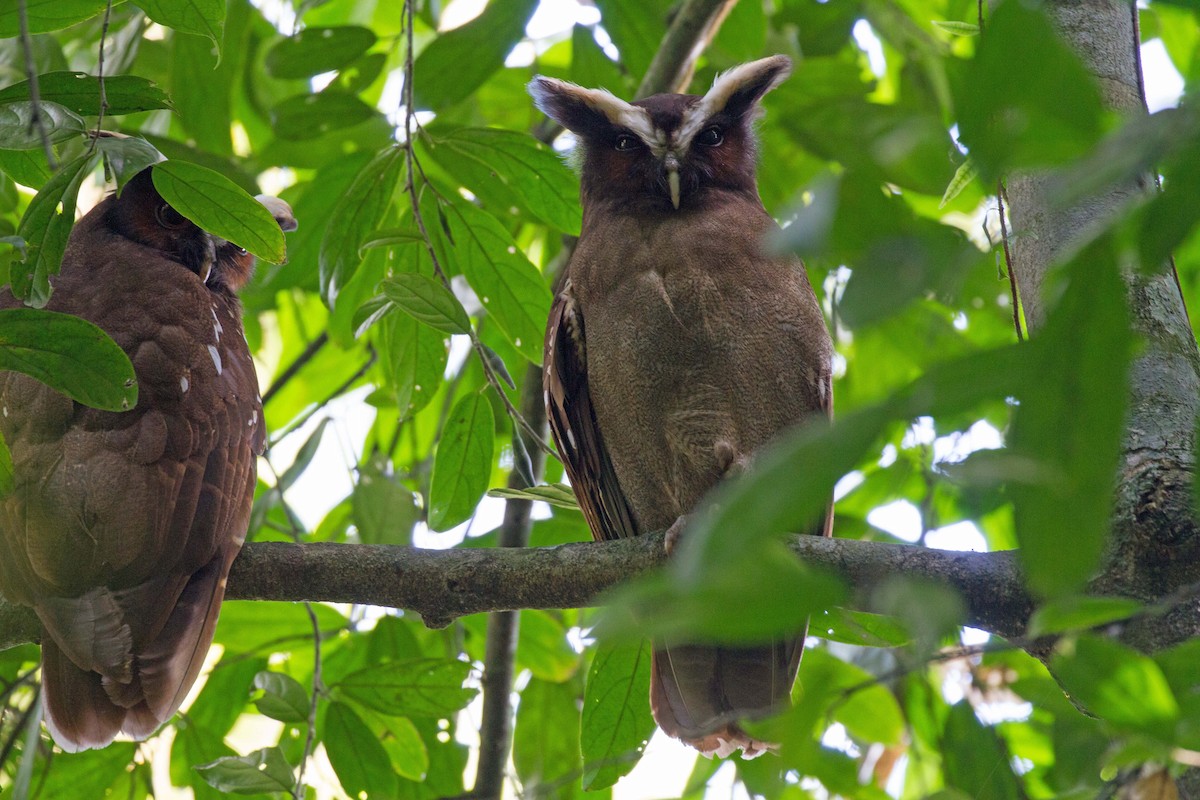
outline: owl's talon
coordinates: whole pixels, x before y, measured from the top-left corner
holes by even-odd
[[[666,554],[670,556],[680,540],[683,534],[684,529],[688,522],[690,515],[680,515],[667,530],[664,539],[664,549]]]

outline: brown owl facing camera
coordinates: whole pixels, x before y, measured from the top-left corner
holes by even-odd
[[[726,475],[744,468],[757,450],[785,429],[831,412],[831,343],[821,311],[799,258],[767,252],[763,241],[778,228],[758,197],[753,123],[763,96],[790,73],[791,60],[778,55],[736,67],[720,76],[706,95],[659,94],[630,104],[608,93],[541,76],[529,85],[538,107],[579,137],[584,226],[563,287],[552,307],[545,343],[545,388],[550,426],[578,500],[595,538],[610,539],[667,529],[669,549],[703,496]],[[667,733],[708,754],[727,755],[738,748],[753,756],[769,745],[748,735],[738,722],[776,712],[786,704],[803,647],[803,636],[747,648],[704,644],[655,644],[650,701],[657,724]],[[830,535],[830,515],[809,533]]]

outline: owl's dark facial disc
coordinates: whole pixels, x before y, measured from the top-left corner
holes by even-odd
[[[582,191],[585,208],[599,202],[630,213],[661,212],[699,207],[707,190],[755,193],[755,148],[751,125],[761,97],[786,77],[792,64],[786,56],[774,56],[736,67],[718,77],[706,95],[658,94],[630,104],[602,90],[585,89],[563,81],[538,76],[528,87],[539,108],[582,138]]]

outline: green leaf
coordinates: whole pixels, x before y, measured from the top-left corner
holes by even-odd
[[[33,34],[59,30],[99,14],[105,10],[108,0],[25,0],[29,33]],[[0,38],[18,37],[21,32],[17,2],[0,5]]]
[[[1082,154],[1099,139],[1102,127],[1103,106],[1095,80],[1073,51],[1063,42],[1042,10],[1020,3],[996,6],[978,43],[975,59],[968,62],[954,93],[961,138],[988,185],[1012,168],[1051,165]],[[1025,56],[1013,59],[1016,51]]]
[[[957,169],[951,181],[947,186],[938,207],[943,207],[957,197],[970,183],[976,179],[978,172],[969,156]]]
[[[460,302],[438,279],[415,273],[399,273],[381,283],[384,295],[403,311],[419,321],[437,330],[452,334],[466,334],[470,332],[470,321]]]
[[[293,461],[279,477],[275,490],[280,493],[285,492],[294,484],[310,465],[318,450],[324,434],[332,418],[328,416],[321,419],[315,428],[298,450]]]
[[[29,375],[76,401],[93,407],[111,411],[127,410],[136,406],[138,393],[133,367],[127,355],[103,330],[91,323],[72,315],[35,309],[19,308],[0,310],[0,369],[18,371]]]
[[[812,618],[810,632],[824,639],[866,647],[899,647],[911,642],[911,636],[907,628],[899,621],[889,616],[834,607],[824,614]]]
[[[596,5],[602,13],[601,23],[620,53],[621,60],[630,74],[640,80],[648,68],[665,34],[671,3],[664,0],[597,0]]]
[[[935,20],[930,21],[936,27],[959,36],[975,36],[980,34],[980,28],[978,24],[959,21],[947,20]]]
[[[416,727],[412,721],[403,717],[394,717],[386,721],[386,733],[381,742],[390,759],[391,765],[400,776],[415,781],[422,781],[426,779],[430,764],[429,752]]]
[[[531,796],[548,796],[567,798],[581,795],[578,791],[581,765],[579,734],[580,729],[577,691],[571,683],[553,683],[532,678],[521,693],[513,737],[513,763],[524,790]]]
[[[1086,709],[1117,726],[1150,734],[1169,742],[1173,724],[1179,713],[1179,707],[1161,668],[1152,659],[1110,639],[1091,635],[1081,635],[1073,642],[1064,642],[1052,659],[1051,667],[1068,693]]]
[[[377,467],[373,460],[361,465],[359,478],[354,487],[352,497],[353,520],[361,542],[365,544],[384,544],[405,546],[411,544],[412,529],[419,517],[413,492]]]
[[[38,79],[39,100],[56,103],[80,115],[95,116],[100,114],[100,78],[76,71],[56,71],[39,74]],[[171,102],[166,93],[150,80],[132,75],[117,75],[104,77],[105,115],[110,116],[121,115],[150,110],[171,108]],[[29,81],[23,81],[0,89],[0,105],[29,99]]]
[[[103,154],[107,174],[115,180],[118,196],[128,181],[143,170],[163,160],[164,156],[155,147],[145,140],[137,137],[106,137],[96,139],[96,147]]]
[[[578,505],[571,487],[565,484],[544,484],[526,489],[518,490],[504,487],[491,489],[487,492],[487,496],[505,499],[524,500],[545,502],[555,507],[573,510],[578,510]]]
[[[447,362],[448,354],[445,335],[406,315],[395,315],[386,322],[391,327],[388,339],[388,362],[397,405],[404,419],[413,416],[432,400],[442,380]]]
[[[30,203],[21,220],[17,233],[26,241],[32,260],[26,259],[24,268],[13,268],[10,277],[13,292],[16,296],[37,307],[45,306],[51,293],[49,277],[58,273],[73,224],[79,187],[94,165],[91,155],[84,155],[63,166],[42,188]]]
[[[281,79],[299,79],[343,68],[360,57],[376,43],[377,37],[371,29],[352,25],[330,27],[313,27],[302,30],[290,37],[281,40],[268,50],[264,62],[268,74]]]
[[[502,65],[512,48],[524,35],[526,26],[538,4],[536,0],[509,0],[489,3],[479,16],[463,25],[440,35],[421,51],[414,64],[414,102],[417,107],[438,110],[468,97]]]
[[[360,247],[360,251],[378,247],[391,247],[399,245],[416,244],[423,243],[424,240],[420,233],[411,228],[389,228],[373,231]]]
[[[60,104],[42,100],[37,105],[40,127],[33,122],[35,105],[27,101],[11,102],[0,106],[0,147],[7,150],[27,150],[43,148],[43,135],[51,144],[58,144],[81,135],[86,129],[84,122],[78,115]]]
[[[286,247],[283,232],[271,213],[260,203],[223,175],[207,168],[188,162],[172,160],[155,164],[152,173],[154,185],[165,201],[181,214],[206,231],[244,248],[254,255],[273,263],[281,263],[286,257]]]
[[[586,684],[582,714],[581,743],[584,764],[583,787],[590,792],[613,785],[637,765],[655,728],[649,705],[651,645],[644,639],[635,643],[601,643],[596,646]]]
[[[446,717],[466,706],[477,693],[475,689],[464,688],[463,684],[471,671],[471,665],[463,661],[435,659],[417,659],[393,662],[360,670],[347,676],[335,685],[336,697],[353,700],[364,707],[392,716]]]
[[[224,792],[239,794],[255,794],[267,792],[291,792],[295,782],[292,767],[277,746],[258,750],[245,756],[226,757],[195,768],[210,785]]]
[[[440,165],[478,196],[486,200],[498,194],[497,213],[506,213],[512,204],[524,208],[547,224],[567,234],[578,235],[581,223],[578,180],[565,165],[559,155],[527,134],[491,128],[461,128],[439,136],[428,147]]]
[[[518,644],[516,656],[518,666],[530,670],[534,677],[540,680],[558,683],[568,680],[576,671],[580,658],[568,640],[563,625],[546,611],[525,609],[521,611],[518,632]]]
[[[495,427],[490,403],[483,394],[473,393],[460,400],[448,417],[436,451],[430,489],[428,524],[434,531],[445,531],[470,518],[487,487],[491,472]]]
[[[259,651],[276,652],[286,643],[302,643],[306,646],[311,645],[313,631],[311,621],[303,605],[284,603],[248,603],[226,601],[222,607],[214,640],[228,651],[240,653]],[[322,634],[335,633],[349,626],[346,617],[329,605],[314,603],[310,608],[317,616]]]
[[[1029,354],[1034,375],[1050,376],[1024,386],[1008,440],[1012,455],[1027,465],[1010,483],[1021,562],[1031,587],[1044,597],[1057,597],[1080,590],[1098,563],[1109,531],[1112,494],[1121,450],[1128,393],[1117,388],[1127,386],[1132,348],[1125,284],[1120,276],[1110,240],[1104,239],[1081,252],[1067,268],[1068,287],[1034,343],[1037,349]]]
[[[265,693],[253,701],[259,712],[271,718],[284,722],[304,723],[308,720],[310,705],[308,693],[300,683],[290,676],[283,673],[271,671],[260,671],[254,676],[253,687]]]
[[[204,36],[211,40],[215,48],[221,48],[226,13],[225,0],[136,0],[138,6],[155,22],[178,31]]]
[[[382,150],[359,172],[330,215],[319,250],[319,267],[321,292],[329,306],[334,306],[338,292],[350,279],[361,263],[359,248],[368,235],[377,229],[391,204],[405,164],[405,150],[395,146],[389,146]]]
[[[350,706],[339,702],[329,704],[324,720],[323,741],[331,764],[345,792],[351,797],[387,798],[397,796],[397,781],[388,754],[376,735]]]
[[[1025,795],[1009,763],[1009,757],[1003,744],[992,728],[984,727],[975,716],[975,712],[970,702],[961,702],[951,707],[946,723],[943,742],[946,782],[951,788],[959,790],[971,798],[994,798],[998,800],[1021,800]]]
[[[279,138],[294,141],[314,139],[330,132],[354,126],[379,114],[377,110],[363,101],[355,94],[334,89],[327,89],[317,94],[301,94],[283,100],[271,110],[272,126]]]
[[[539,364],[542,356],[542,342],[550,305],[550,293],[540,274],[499,222],[488,213],[468,203],[456,202],[445,208],[454,244],[453,255],[484,307],[520,353],[534,364]],[[426,220],[427,226],[433,224],[432,220]]]
[[[1038,608],[1030,619],[1027,635],[1031,639],[1049,635],[1075,631],[1081,631],[1119,620],[1126,619],[1143,608],[1143,603],[1128,598],[1114,597],[1069,596],[1048,603]]]

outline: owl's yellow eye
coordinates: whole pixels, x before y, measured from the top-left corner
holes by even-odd
[[[640,147],[640,142],[637,137],[629,134],[621,134],[616,139],[614,143],[614,147],[617,151],[626,152],[635,150]]]
[[[717,126],[710,126],[697,135],[695,141],[702,145],[713,147],[720,145],[723,141],[723,131]]]

